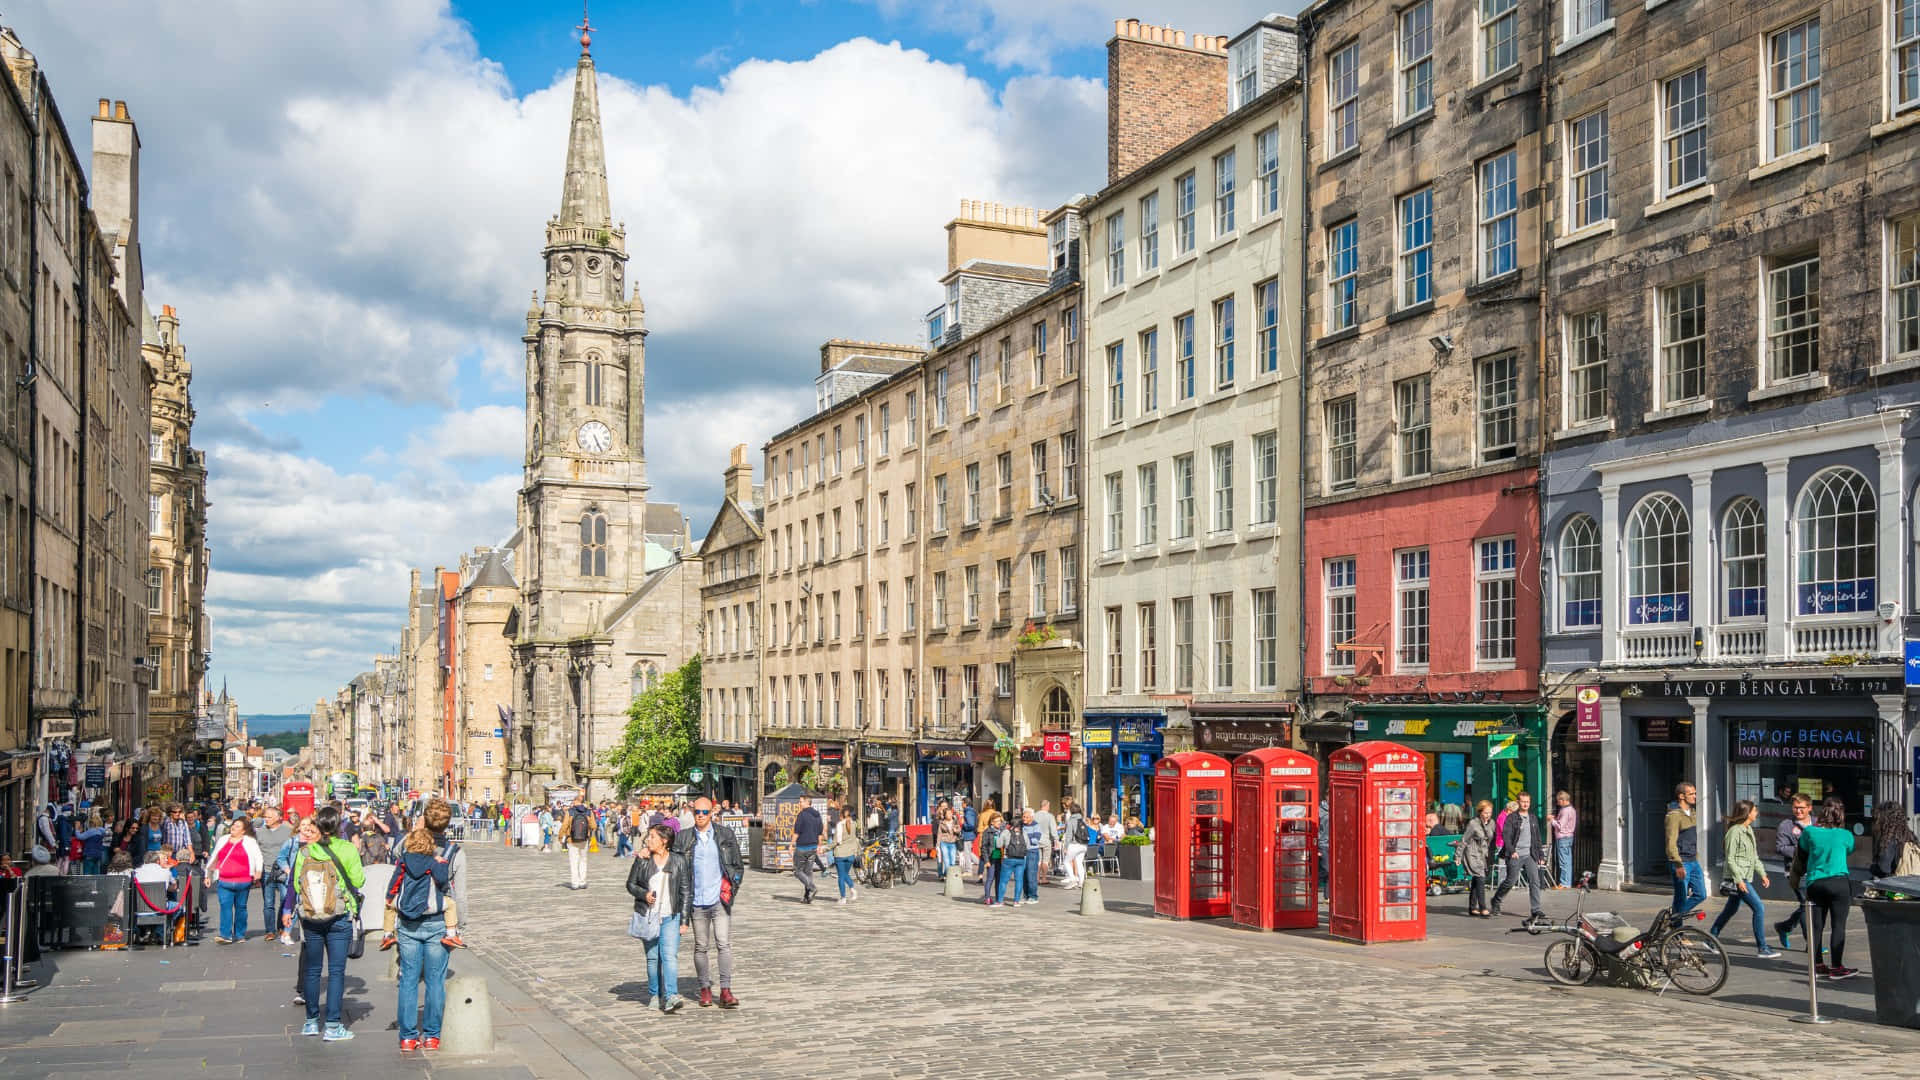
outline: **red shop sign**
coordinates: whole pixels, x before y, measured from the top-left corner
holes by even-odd
[[[1066,732],[1050,732],[1043,735],[1042,761],[1050,763],[1068,763],[1071,759],[1071,734]]]
[[[816,756],[816,746],[812,743],[795,743],[790,750],[790,756],[798,758],[812,758]]]

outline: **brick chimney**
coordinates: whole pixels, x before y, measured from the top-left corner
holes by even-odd
[[[726,497],[733,500],[743,507],[751,507],[753,503],[753,469],[747,458],[748,449],[746,444],[738,444],[732,448],[729,468],[725,469],[723,486]]]
[[[1137,19],[1116,20],[1114,37],[1108,42],[1108,183],[1119,180],[1226,115],[1228,107],[1227,39],[1141,24]]]

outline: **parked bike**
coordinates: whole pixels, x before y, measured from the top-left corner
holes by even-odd
[[[904,847],[898,839],[883,834],[866,845],[861,854],[861,871],[867,884],[875,888],[886,888],[895,883],[907,885],[917,882],[920,872],[920,858],[918,853]]]
[[[1729,961],[1719,940],[1686,922],[1705,920],[1704,910],[1677,917],[1671,908],[1659,911],[1646,931],[1629,936],[1615,933],[1614,928],[1599,926],[1602,914],[1587,915],[1583,908],[1591,891],[1592,873],[1584,874],[1579,883],[1580,897],[1573,914],[1563,921],[1530,920],[1513,932],[1565,935],[1548,946],[1544,959],[1549,976],[1563,985],[1584,986],[1603,972],[1612,985],[1663,990],[1670,986],[1692,995],[1709,996],[1723,987],[1729,975]]]

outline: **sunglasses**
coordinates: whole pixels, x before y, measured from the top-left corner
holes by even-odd
[[[697,808],[693,810],[694,815],[699,816],[704,816],[709,815],[713,812],[709,809],[699,809]]]

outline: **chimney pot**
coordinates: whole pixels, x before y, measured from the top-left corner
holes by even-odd
[[[125,101],[116,101],[114,104],[114,118],[118,120],[124,121],[129,119],[129,114]]]
[[[1173,33],[1173,43],[1177,46],[1185,47],[1186,43],[1186,32],[1182,30],[1175,30]]]
[[[109,99],[101,98],[98,103],[98,115],[103,118],[110,116],[110,104]]]

